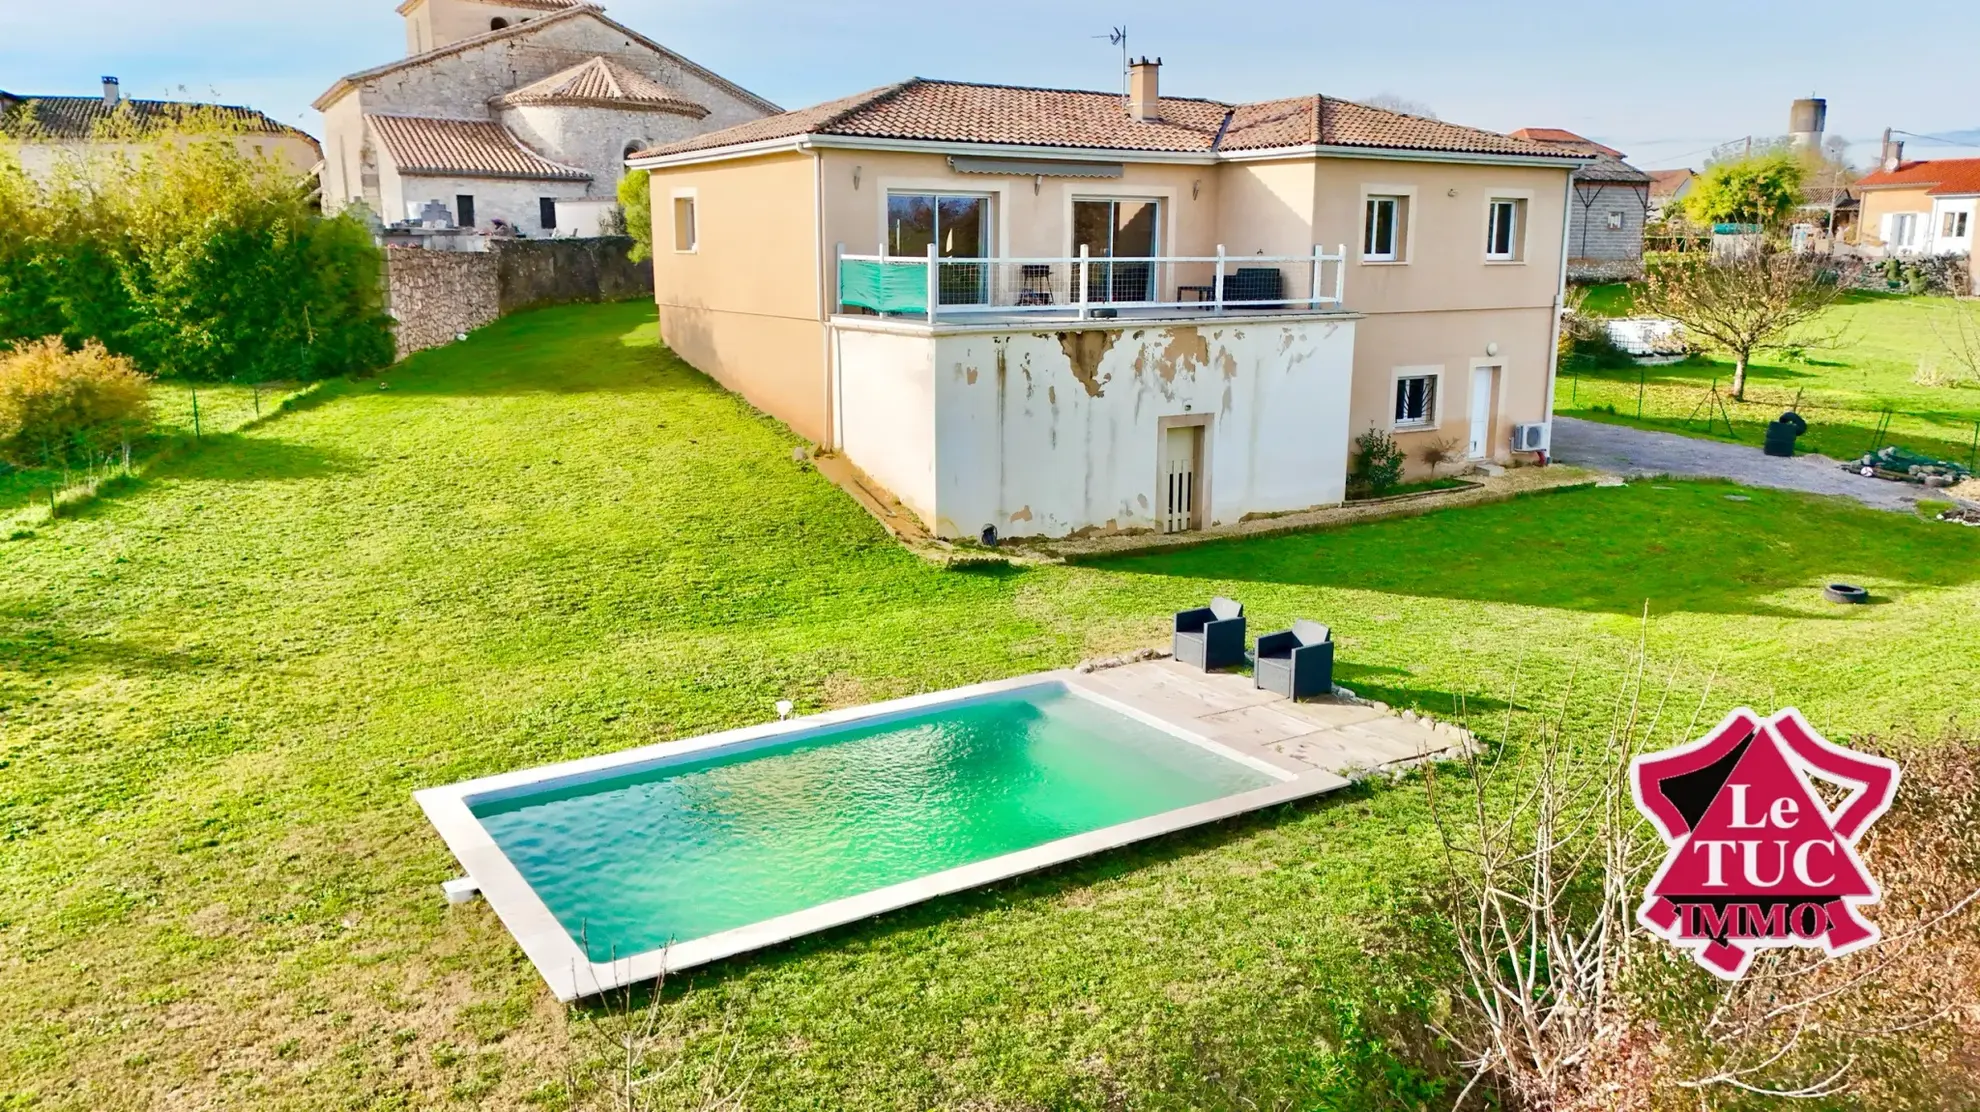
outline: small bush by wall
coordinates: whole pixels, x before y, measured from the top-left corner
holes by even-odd
[[[0,459],[20,467],[90,465],[123,447],[147,428],[151,418],[147,378],[125,357],[114,355],[94,340],[71,352],[59,337],[50,336],[0,353]]]

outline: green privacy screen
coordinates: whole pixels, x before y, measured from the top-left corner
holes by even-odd
[[[840,300],[843,305],[864,307],[878,312],[923,314],[927,313],[927,263],[891,263],[867,260],[842,260],[840,264]]]

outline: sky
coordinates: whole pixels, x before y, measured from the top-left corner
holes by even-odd
[[[1906,36],[1898,56],[1872,51],[1862,1],[1778,4],[1683,0],[1633,7],[1547,0],[1337,4],[1300,0],[1146,0],[1109,4],[1069,0],[1006,0],[994,6],[864,0],[602,0],[612,17],[776,103],[797,108],[911,76],[1096,89],[1119,88],[1121,55],[1105,36],[1125,20],[1133,53],[1162,57],[1164,93],[1234,101],[1318,92],[1353,99],[1389,93],[1426,105],[1444,120],[1505,131],[1524,126],[1562,127],[1619,148],[1643,169],[1695,166],[1719,143],[1783,134],[1792,99],[1815,94],[1829,101],[1828,132],[1852,140],[1852,158],[1873,162],[1884,127],[1905,131],[1907,158],[1980,156],[1980,88],[1973,75],[1975,17],[1968,0],[1920,0],[1905,6],[1907,25],[1960,31]],[[194,99],[250,106],[321,135],[311,102],[339,76],[404,55],[403,29],[391,0],[0,0],[0,89],[23,95],[95,95],[101,74],[118,75],[127,96]]]

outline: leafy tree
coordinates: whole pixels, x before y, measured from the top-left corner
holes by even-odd
[[[1644,288],[1637,296],[1637,305],[1649,313],[1679,322],[1691,337],[1727,352],[1736,360],[1731,395],[1742,400],[1751,357],[1760,349],[1834,342],[1834,336],[1809,336],[1809,327],[1841,294],[1842,284],[1830,270],[1831,260],[1762,248],[1715,259],[1702,252],[1677,254],[1650,263]]]
[[[139,134],[121,138],[148,141],[136,155],[98,153],[65,160],[45,182],[32,182],[0,157],[0,343],[59,333],[72,348],[92,339],[154,373],[186,378],[252,381],[345,374],[380,366],[392,359],[391,323],[383,304],[381,256],[360,218],[348,215],[326,220],[315,211],[304,183],[276,159],[243,153],[236,124],[193,115],[176,121],[170,140]]]
[[[1683,202],[1685,213],[1692,222],[1707,226],[1719,223],[1755,224],[1771,229],[1780,227],[1801,201],[1803,184],[1807,169],[1804,160],[1790,152],[1775,150],[1738,160],[1716,163],[1693,183]]]
[[[619,182],[618,197],[625,221],[627,233],[635,240],[628,257],[633,261],[644,261],[652,257],[653,222],[651,208],[651,190],[648,170],[632,170]]]

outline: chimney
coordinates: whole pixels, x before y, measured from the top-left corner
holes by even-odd
[[[1892,141],[1892,129],[1886,128],[1883,134],[1881,154],[1881,167],[1887,171],[1895,171],[1903,160],[1903,141]]]
[[[114,76],[103,76],[102,81],[102,88],[103,104],[106,109],[114,109],[122,100],[119,79]]]
[[[1151,60],[1144,56],[1130,64],[1128,108],[1130,116],[1137,121],[1152,122],[1160,120],[1159,85],[1160,58]]]

